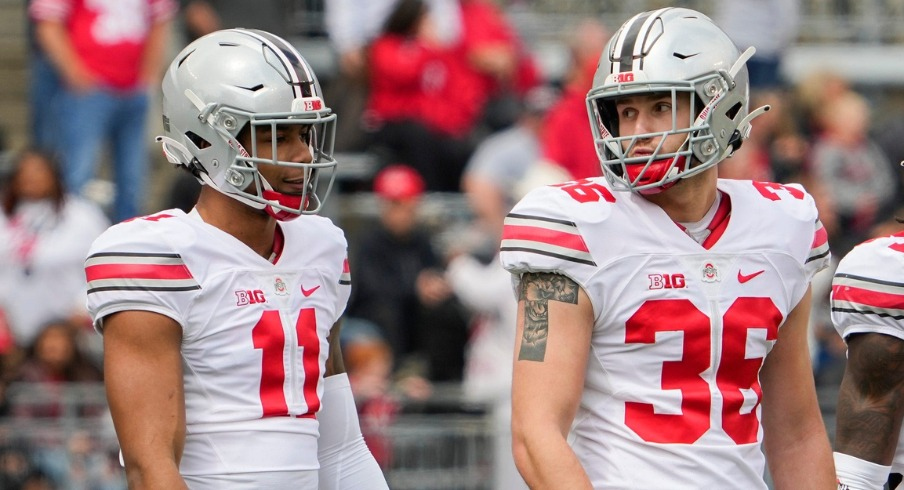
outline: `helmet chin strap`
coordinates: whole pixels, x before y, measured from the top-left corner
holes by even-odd
[[[239,201],[255,209],[261,210],[268,206],[265,203],[259,202],[245,197],[237,193],[228,192],[222,189],[214,183],[206,172],[200,172],[200,178],[205,184],[223,194]]]
[[[286,194],[275,191],[266,179],[261,176],[260,181],[262,186],[261,193],[261,197],[268,202],[263,207],[267,213],[274,218],[280,221],[289,221],[298,217],[305,208],[309,198],[307,191],[300,196]],[[297,210],[292,212],[288,209]]]

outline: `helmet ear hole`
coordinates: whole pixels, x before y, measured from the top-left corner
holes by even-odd
[[[186,131],[185,135],[192,143],[200,149],[204,149],[212,146],[211,143],[197,134],[191,131]]]
[[[731,120],[734,120],[743,106],[742,102],[738,102],[726,111],[726,117]]]

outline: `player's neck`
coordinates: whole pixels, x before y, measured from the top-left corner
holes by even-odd
[[[272,256],[276,224],[276,220],[265,213],[242,203],[215,190],[204,186],[195,207],[205,223],[215,227],[231,235],[265,258]]]
[[[684,179],[679,180],[674,186],[658,194],[643,196],[660,207],[674,222],[696,222],[702,220],[706,214],[712,207],[717,195],[717,177],[716,168],[713,167],[697,175]]]

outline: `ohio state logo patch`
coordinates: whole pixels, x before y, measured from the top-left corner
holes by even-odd
[[[286,283],[279,277],[276,277],[274,283],[274,288],[276,294],[281,296],[288,295],[288,291]]]
[[[705,262],[702,268],[702,280],[705,282],[716,282],[721,280],[719,271],[717,267],[711,262]]]

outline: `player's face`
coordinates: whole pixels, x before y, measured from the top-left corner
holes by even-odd
[[[628,157],[640,157],[647,156],[653,153],[659,145],[663,132],[686,128],[690,126],[690,104],[689,97],[680,95],[673,100],[671,94],[652,94],[624,97],[617,100],[615,105],[618,116],[619,136],[625,137],[653,133],[659,133],[659,135],[639,138],[630,150]],[[677,151],[685,142],[687,134],[672,134],[667,137],[659,153],[668,153]],[[630,139],[622,142],[626,151],[631,143]]]
[[[272,145],[272,139],[276,139],[277,147],[276,160],[298,163],[312,162],[313,158],[310,146],[310,141],[312,134],[310,125],[291,124],[277,126],[274,135],[270,128],[258,128],[254,133],[258,158],[269,159],[273,158]],[[258,164],[258,170],[262,177],[278,192],[293,195],[301,195],[305,186],[305,171],[299,168],[268,164]],[[247,149],[251,149],[250,134],[245,138],[249,141],[240,141]]]

